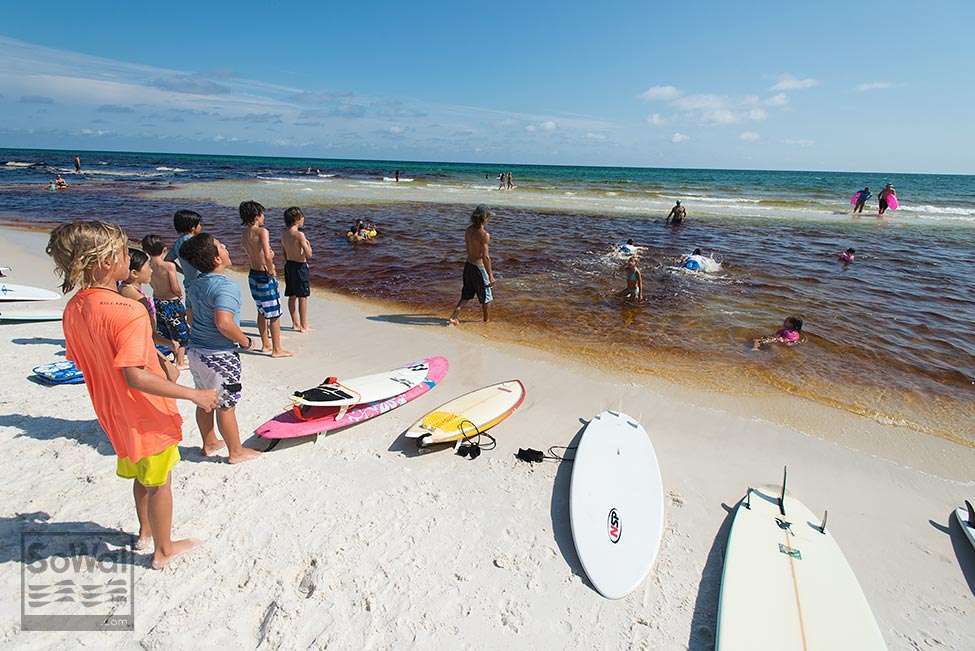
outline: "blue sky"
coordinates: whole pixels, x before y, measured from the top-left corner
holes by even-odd
[[[975,173],[975,2],[896,2],[738,3],[586,2],[455,2],[263,3],[3,3],[0,18],[0,146],[528,163]]]

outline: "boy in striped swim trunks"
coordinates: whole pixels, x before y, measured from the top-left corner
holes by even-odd
[[[239,206],[239,213],[243,227],[242,234],[242,246],[247,254],[250,265],[250,271],[248,277],[251,294],[256,304],[258,316],[257,321],[262,343],[261,352],[266,352],[270,348],[272,357],[290,357],[294,353],[284,350],[281,343],[280,317],[282,312],[274,262],[274,252],[270,246],[269,232],[264,226],[265,218],[263,205],[255,201],[244,201]]]

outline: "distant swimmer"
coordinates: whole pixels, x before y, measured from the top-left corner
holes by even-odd
[[[791,316],[784,320],[782,328],[773,335],[757,338],[753,342],[753,350],[757,351],[764,345],[772,343],[779,343],[789,346],[794,346],[801,342],[802,337],[801,333],[803,325],[803,321],[797,317]]]
[[[878,196],[878,201],[879,205],[878,216],[883,216],[889,207],[889,198],[892,194],[896,198],[896,193],[894,187],[888,182]]]
[[[76,174],[81,172],[81,160],[79,155],[75,155],[74,158],[74,166]]]
[[[500,172],[498,176],[499,182],[499,190],[504,190],[505,186],[505,182],[506,176],[504,171]]]
[[[844,266],[848,265],[854,262],[855,254],[855,248],[849,248],[843,252],[838,255],[838,260],[844,264]]]
[[[617,249],[618,252],[623,254],[630,255],[637,255],[639,251],[638,250],[639,246],[635,244],[633,239],[628,239],[625,244],[620,244]]]
[[[58,174],[54,182],[56,190],[60,190],[67,189],[68,185],[61,175]]]
[[[635,255],[629,258],[623,269],[626,275],[627,287],[616,294],[617,298],[622,298],[628,302],[639,302],[643,296],[643,290],[642,275],[638,267],[638,259]]]
[[[665,220],[665,223],[675,226],[681,225],[686,218],[686,209],[681,204],[681,203],[678,199]]]
[[[401,171],[397,170],[395,172],[395,181],[398,182],[399,182],[400,178],[400,172]]]
[[[866,202],[872,195],[868,187],[866,187],[858,193],[856,197],[855,205],[853,211],[854,214],[862,213],[864,207]]]
[[[509,190],[513,189],[512,174],[509,170],[506,174],[506,188]]]
[[[465,246],[467,255],[463,271],[463,283],[461,296],[449,319],[449,325],[460,325],[459,314],[464,304],[476,296],[482,307],[483,322],[489,322],[489,305],[493,300],[493,291],[495,280],[489,250],[490,236],[485,226],[493,215],[485,206],[477,206],[471,216],[471,222],[465,231]]]

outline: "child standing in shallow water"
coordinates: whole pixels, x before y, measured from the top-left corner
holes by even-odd
[[[299,207],[289,207],[284,213],[285,230],[281,236],[286,260],[284,269],[285,283],[285,294],[288,298],[288,305],[294,329],[299,332],[310,332],[307,314],[307,304],[310,293],[310,278],[307,260],[312,257],[312,248],[306,236],[301,230],[304,224],[304,215]]]
[[[200,544],[194,539],[171,539],[172,510],[170,472],[180,459],[177,445],[181,438],[181,420],[175,399],[194,401],[199,410],[208,411],[217,406],[215,391],[191,389],[169,380],[153,345],[150,317],[144,306],[117,293],[117,283],[130,277],[127,235],[117,226],[95,221],[63,224],[52,231],[46,251],[53,258],[65,293],[80,287],[65,307],[62,325],[66,343],[66,355],[84,374],[87,388],[98,420],[118,456],[116,473],[121,477],[133,479],[133,491],[139,524],[137,550],[154,543],[152,565],[156,570],[165,567],[172,559]],[[171,378],[178,372],[166,364]]]
[[[791,347],[801,342],[801,332],[803,325],[803,321],[796,317],[789,317],[784,320],[782,328],[773,335],[754,339],[753,350],[758,351],[762,345],[772,343],[781,343]]]
[[[241,397],[241,366],[238,348],[249,351],[252,341],[239,328],[241,299],[239,287],[222,273],[232,264],[226,247],[210,234],[200,233],[183,244],[181,254],[200,272],[190,289],[188,299],[196,314],[190,338],[189,367],[197,388],[217,390],[219,396],[216,423],[223,441],[218,439],[214,430],[214,413],[197,408],[196,420],[203,439],[203,454],[210,457],[223,447],[228,447],[229,462],[233,464],[257,458],[261,452],[241,446],[235,408]]]

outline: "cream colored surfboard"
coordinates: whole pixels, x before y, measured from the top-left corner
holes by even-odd
[[[474,437],[478,431],[483,432],[493,427],[511,415],[523,402],[525,395],[525,388],[519,380],[512,380],[482,388],[449,401],[424,416],[410,427],[404,435],[408,438],[418,439],[418,445],[422,447],[437,444],[453,442],[465,437]]]
[[[830,651],[838,649],[855,649],[862,651],[886,649],[885,642],[860,585],[828,527],[822,532],[822,519],[816,516],[799,501],[787,494],[783,499],[784,515],[779,509],[780,486],[751,490],[737,508],[726,551],[720,599],[716,648],[720,651],[751,651],[761,649],[808,651]]]

